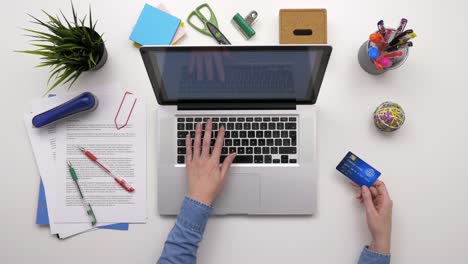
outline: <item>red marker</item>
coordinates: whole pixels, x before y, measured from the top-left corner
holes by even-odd
[[[133,192],[135,189],[125,181],[125,179],[119,177],[114,175],[112,172],[101,163],[98,161],[97,157],[92,154],[91,152],[80,146],[79,147],[80,149],[88,158],[96,163],[103,169],[112,177],[113,177],[116,182],[123,188],[128,192]]]
[[[386,58],[390,58],[399,57],[403,55],[403,52],[401,51],[398,51],[394,52],[388,53],[383,56]]]
[[[373,60],[373,62],[378,70],[380,71],[383,70],[383,66],[376,60]]]
[[[382,51],[384,51],[389,43],[392,41],[395,35],[396,31],[392,29],[387,29],[386,34],[385,34],[381,45],[379,50]]]

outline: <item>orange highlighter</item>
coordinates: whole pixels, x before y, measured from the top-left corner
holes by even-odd
[[[375,43],[376,44],[380,44],[382,42],[383,38],[382,34],[378,32],[374,33],[372,33],[369,38],[371,42]]]
[[[103,170],[107,172],[107,174],[114,178],[115,181],[123,188],[128,192],[132,192],[136,190],[129,184],[125,181],[126,180],[115,175],[107,168],[101,163],[98,160],[96,156],[89,151],[84,148],[80,146],[79,145],[79,149],[91,160],[98,164]]]

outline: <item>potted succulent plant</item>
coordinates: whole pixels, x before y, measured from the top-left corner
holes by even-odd
[[[86,16],[82,19],[78,19],[77,15],[72,2],[73,21],[70,22],[60,10],[63,21],[57,16],[53,16],[44,11],[50,21],[44,22],[31,15],[28,15],[33,19],[32,23],[45,27],[47,31],[42,31],[30,29],[23,29],[29,33],[27,36],[32,37],[32,45],[38,49],[33,50],[19,51],[19,52],[37,55],[41,56],[41,63],[36,67],[50,67],[50,76],[48,80],[48,88],[47,93],[59,85],[71,82],[70,87],[84,71],[96,71],[103,66],[107,59],[107,51],[102,36],[95,31],[96,22],[93,24],[92,16],[90,7],[88,21],[86,21]],[[51,82],[52,78],[55,81]]]

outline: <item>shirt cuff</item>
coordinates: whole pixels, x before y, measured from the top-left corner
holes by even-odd
[[[389,264],[391,256],[386,254],[382,254],[368,249],[368,246],[365,246],[362,252],[360,257],[360,261],[364,261],[363,263],[376,263]],[[366,261],[367,259],[367,262],[365,262]]]
[[[179,214],[177,218],[177,222],[184,227],[198,233],[203,234],[206,225],[209,217],[213,209],[212,207],[206,205],[199,202],[188,197],[185,197],[182,204]]]

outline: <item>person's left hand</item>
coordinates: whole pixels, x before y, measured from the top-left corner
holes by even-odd
[[[390,254],[392,221],[392,210],[393,204],[386,187],[382,181],[378,180],[370,188],[363,186],[358,190],[357,198],[365,205],[366,209],[367,222],[369,230],[372,236],[372,240],[369,246],[369,249],[383,254]]]
[[[220,127],[214,147],[210,155],[210,146],[212,130],[212,123],[211,119],[207,121],[206,126],[205,133],[202,146],[201,140],[202,128],[200,123],[197,124],[195,134],[195,138],[193,150],[192,149],[191,139],[189,133],[186,137],[186,171],[188,179],[188,196],[193,199],[207,205],[211,205],[216,197],[223,188],[225,177],[237,153],[233,153],[226,157],[221,167],[220,164],[220,160],[221,150],[223,145],[225,128],[224,127]]]

